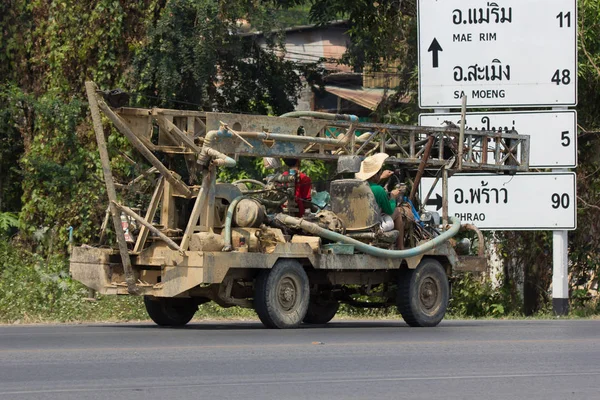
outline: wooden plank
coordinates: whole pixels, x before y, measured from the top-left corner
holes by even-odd
[[[185,110],[161,109],[163,108],[153,108],[151,111],[152,115],[159,115],[178,116],[185,117],[189,116],[200,117],[205,117],[206,113],[201,111]]]

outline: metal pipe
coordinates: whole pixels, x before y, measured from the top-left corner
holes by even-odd
[[[444,225],[448,223],[448,170],[445,166],[442,171],[442,221]]]
[[[216,150],[212,147],[216,139],[220,137],[230,137],[233,135],[226,130],[213,130],[208,132],[205,137],[198,159],[198,163],[202,165],[207,165],[212,159],[216,166],[234,167],[236,165],[236,161],[224,154]]]
[[[344,114],[334,114],[321,112],[309,111],[295,111],[293,112],[289,112],[282,115],[279,117],[291,117],[289,118],[296,117],[296,118],[303,117],[311,117],[320,119],[331,120],[340,120],[345,121],[358,122],[358,118],[356,115]]]
[[[239,202],[247,196],[239,196],[234,198],[229,206],[227,210],[225,222],[224,233],[224,243],[223,252],[228,252],[232,250],[232,240],[231,229],[233,216],[235,208]]]
[[[409,200],[413,203],[417,190],[418,186],[420,182],[421,178],[424,173],[426,165],[430,155],[430,153],[434,143],[434,136],[430,135],[427,142],[424,152],[423,156],[419,165],[417,173],[409,196]]]
[[[366,254],[377,257],[395,259],[404,259],[420,255],[432,249],[456,235],[461,227],[460,221],[454,217],[450,217],[452,223],[451,227],[440,235],[427,242],[410,249],[400,250],[391,250],[378,248],[364,243],[346,236],[321,227],[319,225],[297,218],[282,214],[277,214],[275,218],[286,225],[301,229],[304,231],[329,240],[353,245],[358,250]]]
[[[212,130],[207,132],[204,138],[204,142],[197,160],[198,164],[205,165],[209,163],[210,157],[205,150],[207,148],[211,148],[216,138],[223,135],[223,131],[219,130]]]
[[[466,119],[466,108],[467,98],[464,94],[462,98],[461,117],[460,128],[458,146],[458,152],[457,156],[458,158],[457,169],[460,171],[462,168],[463,158],[464,138]]]
[[[461,226],[461,230],[468,230],[472,231],[476,233],[478,238],[478,256],[482,258],[485,254],[485,244],[483,235],[481,231],[475,225],[471,224],[464,224]]]
[[[212,148],[206,148],[205,150],[206,154],[212,158],[212,163],[217,166],[230,167],[236,167],[236,161],[232,158]]]
[[[263,140],[272,140],[276,141],[279,140],[288,142],[292,142],[312,144],[327,144],[339,146],[341,142],[340,139],[334,138],[327,138],[307,136],[300,136],[296,135],[282,134],[262,132],[236,132],[242,137]]]

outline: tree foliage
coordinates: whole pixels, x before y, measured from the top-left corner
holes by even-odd
[[[277,114],[292,110],[301,84],[297,71],[298,65],[281,59],[272,50],[275,45],[274,36],[269,34],[275,23],[270,2],[225,2],[186,0],[174,0],[167,3],[156,23],[149,26],[148,37],[137,52],[135,60],[135,82],[146,99],[153,99],[149,104],[173,105],[176,101],[179,107],[192,108],[201,107],[206,110],[229,110],[243,112],[267,113],[271,110]],[[256,35],[246,36],[233,35],[241,19],[247,19],[251,25],[266,32],[262,37],[271,46],[270,50],[262,49]]]
[[[105,208],[99,163],[83,90],[85,80],[92,79],[103,88],[124,87],[143,96],[137,98],[138,104],[236,111],[240,112],[281,113],[292,109],[301,83],[297,66],[260,47],[258,42],[265,40],[273,50],[277,44],[275,35],[270,33],[277,25],[275,18],[276,2],[193,0],[146,0],[135,2],[108,0],[65,0],[57,1],[35,0],[9,0],[0,4],[0,13],[3,17],[0,45],[0,147],[2,180],[0,184],[0,211],[20,211],[22,222],[32,231],[43,225],[54,230],[65,248],[67,227],[73,225],[76,241],[92,239]],[[114,157],[115,176],[125,179],[135,173],[118,154],[128,149],[127,143],[116,135],[109,135],[109,149]],[[266,34],[243,37],[235,34],[241,20],[249,20],[255,30],[263,30]]]

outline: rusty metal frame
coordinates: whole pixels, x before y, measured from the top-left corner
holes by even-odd
[[[389,162],[410,167],[420,164],[428,137],[433,136],[438,155],[429,160],[428,167],[440,167],[445,164],[444,152],[450,150],[457,158],[457,167],[463,171],[514,172],[526,172],[529,168],[529,137],[515,132],[501,133],[493,131],[483,131],[467,130],[463,133],[465,139],[462,146],[457,146],[461,137],[461,129],[450,127],[431,127],[340,121],[317,121],[304,119],[285,118],[219,113],[157,109],[140,109],[122,108],[115,113],[121,117],[152,116],[148,124],[156,123],[160,129],[159,135],[171,138],[170,142],[178,145],[170,146],[150,144],[144,137],[139,138],[153,151],[161,151],[173,154],[197,154],[208,130],[218,130],[222,121],[245,137],[244,133],[296,134],[297,127],[302,126],[306,129],[305,137],[329,139],[331,141],[311,143],[301,149],[305,158],[328,160],[335,160],[340,154],[349,154],[366,156],[378,151],[384,151],[391,155]],[[222,151],[227,154],[250,155],[265,152],[246,146],[239,139],[230,142]],[[185,133],[171,119],[178,119],[188,125]],[[361,139],[352,132],[372,132],[367,139]],[[265,128],[257,130],[235,129],[236,124],[242,127]],[[271,156],[285,156],[290,154],[283,152],[271,152]],[[331,131],[346,135],[339,140]],[[265,120],[269,122],[269,127],[262,126]],[[269,148],[274,143],[267,140]]]

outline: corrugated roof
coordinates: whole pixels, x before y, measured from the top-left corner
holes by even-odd
[[[275,33],[283,32],[287,33],[318,29],[326,28],[331,27],[348,25],[349,21],[347,20],[335,20],[322,24],[317,24],[301,25],[280,29],[275,29],[270,32]],[[261,36],[265,33],[261,31],[256,31],[252,32],[240,33],[237,35],[243,37],[252,36]]]
[[[330,86],[325,86],[326,91],[339,97],[355,103],[363,107],[373,110],[375,110],[383,98],[386,89],[365,89],[361,88],[353,89]],[[392,90],[388,90],[386,94],[389,96],[396,92]]]

